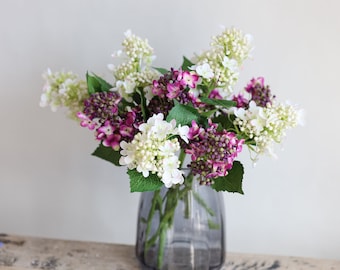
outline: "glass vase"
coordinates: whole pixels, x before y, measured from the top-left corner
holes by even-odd
[[[141,264],[141,269],[150,269],[163,270],[180,269],[205,270],[220,269],[223,265],[225,258],[225,218],[223,198],[222,192],[217,192],[208,186],[200,185],[198,181],[191,177],[191,179],[185,179],[185,186],[168,189],[164,187],[160,190],[152,192],[143,192],[141,195],[138,214],[137,228],[136,255]]]

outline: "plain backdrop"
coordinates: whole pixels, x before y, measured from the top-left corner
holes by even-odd
[[[136,218],[139,194],[131,194],[125,168],[117,168],[90,155],[97,145],[91,132],[79,127],[78,123],[66,118],[63,111],[54,112],[38,107],[43,81],[41,75],[48,67],[54,70],[71,70],[83,76],[89,70],[112,80],[106,66],[112,62],[111,54],[120,48],[124,32],[128,29],[149,41],[157,56],[155,66],[178,67],[184,54],[188,57],[209,47],[210,37],[220,32],[220,25],[238,28],[254,37],[253,59],[245,62],[236,91],[240,89],[254,76],[263,76],[281,101],[290,100],[306,110],[306,125],[290,131],[281,146],[277,148],[278,159],[263,157],[254,168],[246,150],[240,157],[245,166],[244,187],[245,195],[225,194],[227,221],[227,250],[236,252],[259,253],[340,259],[340,231],[339,112],[339,95],[340,2],[336,0],[243,0],[237,1],[215,0],[204,1],[184,0],[163,1],[101,0],[0,0],[0,232],[47,237],[131,244],[135,242]]]

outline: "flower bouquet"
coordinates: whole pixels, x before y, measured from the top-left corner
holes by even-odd
[[[209,49],[190,58],[184,57],[182,65],[176,68],[159,68],[153,66],[154,53],[147,41],[127,31],[122,44],[123,49],[112,54],[118,64],[108,66],[113,76],[109,82],[94,73],[87,73],[85,81],[71,72],[53,72],[49,70],[43,75],[46,81],[40,101],[41,106],[50,106],[53,111],[62,106],[66,108],[70,117],[80,122],[80,126],[87,128],[92,131],[99,144],[93,155],[108,161],[118,166],[127,166],[131,192],[142,192],[150,195],[148,201],[140,208],[144,215],[139,215],[138,225],[144,228],[138,232],[137,254],[144,265],[148,264],[146,257],[152,248],[156,247],[152,254],[155,259],[148,266],[154,269],[168,269],[164,262],[170,257],[169,241],[169,233],[176,222],[175,218],[178,205],[182,203],[183,220],[191,220],[195,211],[191,206],[198,205],[210,217],[216,216],[206,197],[198,192],[197,185],[213,191],[242,192],[243,165],[236,158],[246,145],[250,151],[251,157],[255,162],[263,153],[273,154],[273,146],[281,141],[287,130],[296,126],[300,119],[300,112],[295,106],[285,103],[280,103],[262,77],[253,78],[240,92],[234,93],[233,89],[238,79],[240,69],[252,51],[251,36],[243,34],[239,29],[223,29],[219,35],[213,37]],[[206,217],[208,229],[217,230],[223,225]],[[224,236],[223,232],[217,237],[221,240]],[[217,265],[223,264],[223,256]],[[193,196],[188,199],[189,192]]]

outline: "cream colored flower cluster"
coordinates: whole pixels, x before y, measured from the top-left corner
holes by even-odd
[[[135,92],[136,88],[142,88],[146,95],[149,91],[148,88],[149,88],[153,81],[159,78],[159,73],[155,70],[153,69],[147,68],[139,72],[133,71],[135,72],[128,73],[124,79],[122,80],[117,80],[113,89],[113,90],[118,91],[120,95],[128,101],[132,101],[132,94]]]
[[[287,130],[300,124],[299,122],[301,111],[296,110],[292,105],[278,104],[272,105],[264,108],[256,105],[254,101],[250,101],[248,109],[242,108],[235,108],[234,113],[236,117],[234,121],[234,125],[237,126],[241,134],[249,140],[254,142],[255,145],[253,149],[249,143],[248,145],[255,153],[257,159],[258,154],[268,153],[274,156],[273,143],[280,143],[285,135]]]
[[[250,55],[252,48],[251,43],[252,37],[248,34],[244,35],[239,29],[231,28],[230,29],[226,29],[220,34],[212,38],[211,46],[214,48],[222,48],[226,56],[237,61],[240,66]]]
[[[211,75],[209,78],[205,78],[208,85],[212,82],[219,88],[224,91],[224,95],[226,96],[232,92],[232,86],[237,82],[239,75],[239,69],[244,61],[249,57],[252,49],[251,44],[251,39],[249,35],[245,35],[238,29],[230,28],[232,29],[226,29],[219,35],[212,37],[211,48],[199,55],[198,54],[194,60],[196,71],[198,66],[200,68],[204,65],[206,69],[211,69]]]
[[[264,108],[265,113],[268,117],[267,118],[267,122],[266,127],[270,133],[272,139],[276,142],[280,143],[282,139],[286,134],[286,130],[294,127],[299,124],[300,115],[300,111],[297,111],[292,105],[284,104],[279,104],[276,106],[269,106],[266,108]]]
[[[176,153],[180,150],[180,145],[178,139],[173,136],[178,135],[186,141],[188,141],[187,137],[189,130],[189,126],[176,127],[176,121],[174,120],[170,122],[165,121],[163,114],[160,113],[148,119],[147,123],[143,123],[139,127],[140,132],[136,134],[130,143],[123,141],[120,144],[122,156],[119,161],[121,165],[127,165],[129,169],[134,169],[143,174],[144,177],[148,177],[150,174],[155,174],[159,177],[166,187],[171,187],[176,184],[182,184],[184,181],[183,173],[179,170],[180,162]]]
[[[60,107],[67,107],[68,111],[69,117],[74,119],[78,119],[76,116],[77,112],[82,111],[84,106],[83,103],[86,98],[88,98],[88,94],[87,85],[85,81],[81,80],[79,76],[70,72],[53,72],[53,74],[49,68],[46,73],[42,74],[45,80],[45,84],[43,88],[43,92],[41,96],[40,103],[40,107],[45,107],[50,106],[52,111],[56,111]]]
[[[148,40],[144,38],[144,40],[139,37],[135,35],[129,30],[125,32],[125,38],[122,43],[124,50],[126,54],[130,59],[132,61],[138,62],[140,59],[145,60],[150,59],[153,55],[153,48],[148,44]]]
[[[137,36],[131,33],[131,31],[127,31],[125,34],[125,38],[122,44],[123,46],[123,51],[118,51],[114,56],[120,57],[124,52],[126,57],[125,61],[116,66],[111,65],[110,68],[113,72],[115,83],[114,90],[118,91],[121,95],[123,97],[129,101],[131,101],[131,94],[134,93],[135,89],[141,87],[143,90],[146,86],[151,85],[153,80],[159,78],[159,73],[155,70],[151,68],[151,63],[155,57],[153,54],[153,50],[146,39],[144,40]]]

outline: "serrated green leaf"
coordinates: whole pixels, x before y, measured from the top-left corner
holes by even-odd
[[[176,101],[175,102],[175,106],[170,110],[166,120],[169,122],[173,119],[175,118],[177,126],[178,124],[185,125],[191,125],[192,121],[194,120],[198,123],[204,124],[207,122],[207,118],[203,117],[195,108],[189,105],[187,105],[181,104]]]
[[[111,147],[107,147],[102,144],[100,144],[92,154],[92,155],[100,158],[107,161],[112,163],[117,166],[122,166],[119,164],[119,160],[121,156],[120,152],[118,151],[113,150]]]
[[[169,72],[167,69],[163,68],[153,67],[153,69],[157,70],[159,72],[163,75]]]
[[[131,170],[128,170],[128,174],[130,179],[130,191],[133,192],[138,192],[153,191],[158,190],[164,185],[156,174],[149,174],[149,176],[148,177],[144,177],[142,173],[140,173],[135,169]]]
[[[112,87],[112,85],[107,82],[103,79],[95,74],[91,75],[88,74],[90,73],[86,73],[87,84],[88,88],[88,92],[90,95],[97,92],[105,92],[109,91]]]
[[[184,57],[183,58],[183,62],[181,68],[182,66],[182,70],[186,71],[190,71],[191,69],[189,68],[195,64],[191,62],[188,58]]]
[[[234,161],[232,169],[228,172],[227,176],[223,177],[219,177],[215,179],[214,180],[214,184],[211,186],[217,191],[221,191],[236,192],[241,194],[245,194],[244,193],[242,189],[242,182],[244,171],[243,165],[238,161]]]
[[[236,106],[236,102],[228,100],[218,99],[210,99],[212,98],[201,97],[200,100],[205,103],[209,105],[220,106],[225,108],[229,108],[235,106]]]

